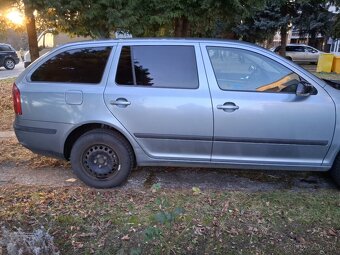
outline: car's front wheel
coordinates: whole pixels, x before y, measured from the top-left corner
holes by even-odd
[[[14,69],[15,65],[15,61],[13,59],[9,58],[8,58],[7,59],[6,58],[4,62],[4,66],[7,70],[11,70]]]
[[[109,130],[96,129],[83,134],[75,143],[72,148],[70,158],[73,171],[79,179],[88,185],[97,188],[110,188],[121,185],[126,180],[130,173],[133,166],[134,157],[133,156],[133,152],[127,141],[118,134],[114,133]]]

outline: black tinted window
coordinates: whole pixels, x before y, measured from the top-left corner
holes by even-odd
[[[286,49],[286,51],[297,52],[304,52],[304,48],[300,46],[287,46]]]
[[[118,65],[116,77],[116,83],[122,85],[134,85],[160,87],[173,88],[198,88],[198,76],[194,46],[123,46]]]
[[[55,82],[82,83],[88,83],[95,84],[100,82],[106,65],[107,60],[111,51],[111,47],[97,47],[91,48],[76,49],[63,52],[53,57],[44,63],[32,74],[31,79],[32,81]]]
[[[1,46],[0,47],[0,51],[13,51],[9,46],[3,45]]]

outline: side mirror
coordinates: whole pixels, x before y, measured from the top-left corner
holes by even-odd
[[[302,81],[300,82],[299,82],[296,88],[296,94],[297,96],[301,96],[305,97],[310,96],[313,92],[314,91],[314,87],[310,84],[307,82]]]

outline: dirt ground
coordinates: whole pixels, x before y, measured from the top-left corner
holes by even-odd
[[[333,183],[330,179],[327,173],[303,172],[272,171],[215,169],[196,168],[154,167],[139,167],[133,171],[126,184],[121,187],[121,189],[140,188],[150,188],[154,183],[159,183],[165,188],[188,188],[197,187],[201,189],[232,190],[259,191],[266,191],[283,189],[286,190],[299,190],[336,189]],[[40,185],[53,187],[68,186],[84,186],[72,173],[69,162],[50,158],[34,154],[17,143],[16,137],[0,138],[0,185],[11,185],[15,184],[26,185]]]

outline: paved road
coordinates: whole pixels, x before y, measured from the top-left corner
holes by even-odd
[[[13,70],[7,70],[3,67],[0,67],[0,80],[9,78],[16,77],[25,69],[24,66],[23,62],[19,62],[19,64],[17,64]]]

